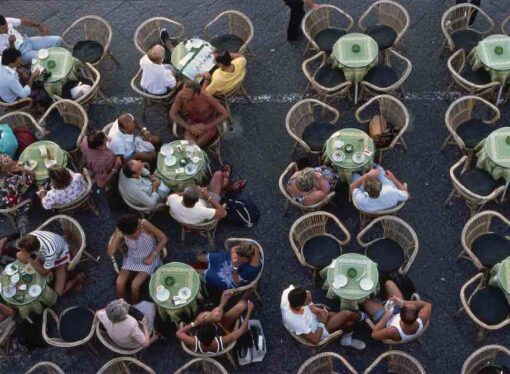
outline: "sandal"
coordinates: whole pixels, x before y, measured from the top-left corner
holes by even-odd
[[[233,168],[231,164],[227,163],[225,163],[223,168],[222,170],[226,177],[230,177],[230,176],[232,173]]]
[[[232,184],[232,189],[235,191],[240,191],[246,187],[247,181],[244,179],[240,179]]]

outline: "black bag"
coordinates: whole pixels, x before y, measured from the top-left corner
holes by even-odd
[[[226,204],[227,215],[225,219],[227,222],[233,225],[251,228],[257,223],[260,218],[260,211],[252,200],[247,196],[231,195],[227,195],[223,202]]]

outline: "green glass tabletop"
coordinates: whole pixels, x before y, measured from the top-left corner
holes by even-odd
[[[503,127],[491,133],[487,138],[484,144],[483,148],[488,157],[496,164],[502,167],[506,168],[510,168],[510,127]]]
[[[371,37],[365,34],[359,33],[350,33],[343,36],[333,45],[332,56],[338,63],[346,67],[357,68],[368,66],[378,57],[378,46],[376,41]]]
[[[190,79],[194,79],[202,73],[210,71],[215,66],[213,55],[214,47],[208,42],[194,37],[193,39],[187,40],[180,43],[172,50],[171,58],[171,62],[175,69]]]
[[[373,141],[368,134],[358,129],[350,128],[346,128],[336,132],[327,140],[325,148],[325,157],[334,165],[340,168],[347,169],[354,169],[358,170],[363,168],[367,164],[372,162],[375,151],[375,146]]]
[[[502,35],[491,35],[479,42],[479,43],[476,49],[477,56],[480,61],[486,67],[493,70],[510,70],[510,36]]]
[[[42,276],[38,273],[28,264],[28,270],[26,265],[17,260],[11,264],[8,265],[0,275],[1,294],[3,298],[8,304],[17,306],[28,304],[39,298],[39,297],[43,292],[46,286],[47,278]],[[6,287],[11,284],[15,285],[16,289],[16,294],[11,297],[8,297],[4,294]],[[41,288],[41,292],[36,296],[30,296],[29,291],[30,287],[34,285],[39,285]],[[12,269],[12,273],[7,274],[8,269]]]
[[[74,59],[71,53],[67,50],[63,48],[59,47],[53,47],[48,49],[49,54],[47,58],[43,59],[38,58],[36,64],[42,66],[46,71],[51,72],[51,76],[46,80],[46,83],[51,83],[59,81],[65,79],[68,75],[73,67]]]
[[[66,156],[63,150],[54,142],[42,140],[31,144],[22,152],[18,160],[26,164],[29,161],[36,161],[37,164],[34,170],[35,174],[35,179],[38,181],[44,180],[48,178],[48,169],[45,164],[45,161],[50,160],[55,160],[57,165],[61,166],[65,166],[67,162]],[[46,151],[47,155],[42,158],[41,152],[42,150],[44,154],[44,148]]]
[[[497,274],[499,282],[501,286],[506,292],[510,294],[510,257],[507,257],[506,259],[502,261]]]

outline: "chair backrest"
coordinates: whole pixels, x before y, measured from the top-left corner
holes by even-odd
[[[507,362],[510,357],[510,350],[504,346],[495,344],[491,344],[482,347],[478,349],[469,356],[464,363],[460,374],[478,374],[482,369],[486,367],[494,364],[498,355],[505,356]]]
[[[338,21],[340,23],[338,27],[348,32],[352,27],[354,23],[353,18],[348,13],[333,5],[325,4],[321,4],[319,8],[309,10],[305,15],[302,21],[301,27],[304,34],[314,49],[319,50],[320,49],[314,40],[318,33],[328,28],[335,26]]]
[[[224,346],[223,350],[219,352],[215,353],[206,353],[196,352],[189,348],[185,343],[181,341],[181,346],[184,351],[190,355],[196,357],[202,358],[219,357],[227,354],[231,351],[232,351],[235,346],[237,342],[238,341],[234,341],[229,344],[230,345]],[[240,320],[237,320],[233,329],[233,330],[237,330],[239,328],[240,324]]]
[[[315,374],[332,373],[347,372],[351,374],[357,374],[357,372],[347,360],[342,356],[336,353],[332,352],[325,352],[314,355],[304,362],[298,370],[297,374]]]
[[[190,230],[201,231],[209,231],[213,230],[218,223],[219,222],[217,219],[213,219],[199,224],[192,224],[186,223],[180,220],[173,214],[171,208],[169,211],[171,217],[178,223],[185,228]]]
[[[388,61],[388,65],[398,76],[398,80],[394,83],[389,86],[385,87],[380,87],[374,84],[367,81],[362,81],[361,84],[370,91],[376,94],[383,93],[387,94],[391,94],[400,89],[409,76],[412,70],[412,64],[410,60],[405,57],[394,50],[390,49],[387,54]]]
[[[217,374],[228,374],[227,370],[217,361],[207,357],[203,357],[201,358],[197,358],[190,361],[175,371],[175,374],[192,374],[196,373]]]
[[[510,21],[510,15],[509,15],[502,21],[501,26],[501,30],[502,34],[509,35],[510,35],[510,29],[509,25]]]
[[[131,81],[131,87],[135,92],[151,102],[152,103],[156,103],[165,102],[169,101],[170,97],[175,94],[176,90],[180,87],[180,83],[177,83],[176,87],[167,93],[163,95],[154,95],[147,92],[142,88],[140,84],[142,76],[142,71],[140,68],[136,74]]]
[[[48,374],[65,374],[65,372],[57,365],[51,362],[45,361],[38,363],[25,372],[25,374],[40,373],[43,371],[47,373]]]
[[[4,102],[0,99],[0,108],[3,108],[5,112],[15,111],[18,110],[20,111],[24,109],[28,109],[32,106],[33,102],[32,98],[28,97],[27,98],[19,99],[13,102],[9,103]]]
[[[243,41],[243,45],[239,49],[238,53],[244,53],[247,47],[253,39],[254,32],[254,28],[252,23],[248,16],[241,12],[236,10],[229,10],[221,13],[217,16],[204,27],[204,32],[206,40],[211,40],[214,36],[208,35],[211,33],[210,28],[216,27],[215,24],[219,25],[223,20],[227,22],[227,29],[228,33],[236,36]]]
[[[252,244],[258,248],[260,254],[261,260],[261,267],[255,279],[247,285],[231,289],[232,292],[237,293],[241,293],[247,290],[252,289],[256,289],[257,286],[262,274],[264,268],[265,258],[263,249],[261,245],[256,241],[252,239],[246,238],[229,238],[224,243],[226,250],[229,251],[232,247],[241,243],[242,242],[247,242]]]
[[[364,372],[364,374],[374,373],[378,372],[376,370],[377,366],[383,362],[386,362],[389,368],[389,372],[392,372],[402,374],[426,374],[425,370],[418,360],[409,354],[405,352],[396,350],[392,350],[384,353],[379,356]]]
[[[352,81],[345,81],[340,83],[336,86],[332,87],[327,87],[322,85],[316,81],[314,77],[316,72],[327,63],[327,54],[323,51],[319,51],[318,53],[302,62],[302,70],[310,85],[319,95],[323,95],[330,96],[342,93],[349,89],[352,84]]]
[[[372,15],[377,17],[376,22],[379,24],[387,26],[394,30],[398,34],[393,45],[397,45],[409,27],[410,21],[410,17],[406,9],[400,4],[394,1],[388,0],[380,0],[380,1],[373,2],[360,18],[358,22],[360,29],[364,31],[366,28],[365,23]]]
[[[101,76],[100,72],[90,63],[85,63],[84,67],[81,70],[83,77],[93,82],[90,91],[74,100],[78,104],[82,105],[84,108],[88,108],[88,106],[94,102],[99,94],[100,90],[100,86]]]
[[[184,37],[184,25],[171,19],[163,17],[154,17],[145,21],[136,28],[134,35],[134,42],[135,46],[144,56],[151,47],[157,44],[161,44],[160,33],[163,28],[166,29],[170,36],[179,40]]]
[[[137,348],[129,350],[121,347],[114,343],[108,334],[104,327],[100,321],[96,325],[96,334],[101,343],[110,350],[118,354],[125,355],[130,356],[128,355],[133,355],[139,352],[145,348],[141,345]]]
[[[120,183],[120,178],[126,178],[121,169],[119,178],[118,189],[120,195],[125,204],[131,209],[143,215],[150,214],[165,208],[165,203],[160,203],[156,204],[156,206],[152,208],[148,207],[142,207],[129,200],[126,196],[126,192],[125,191],[122,183]],[[103,131],[108,134],[112,124],[110,124],[104,127]]]
[[[42,139],[44,134],[44,129],[41,127],[39,125],[32,115],[28,113],[20,111],[13,111],[5,114],[0,117],[0,124],[8,124],[11,129],[24,128],[30,130],[37,139]]]
[[[49,334],[51,330],[49,327],[48,318],[49,315],[60,331],[60,320],[65,314],[74,309],[78,306],[74,306],[64,309],[59,317],[51,308],[46,308],[43,313],[42,332],[43,338],[47,344],[57,347],[63,348],[67,348],[76,347],[85,344],[91,340],[95,332],[95,326],[97,322],[94,311],[90,309],[89,310],[94,317],[91,326],[89,333],[83,338],[77,341],[72,342],[68,342],[64,340],[60,337],[51,337],[47,334]]]
[[[354,206],[360,213],[361,214],[367,217],[368,219],[372,219],[378,217],[388,215],[393,215],[403,208],[407,200],[402,201],[397,204],[397,205],[393,207],[388,209],[371,212],[365,211],[360,208],[356,200],[357,199],[352,199],[352,202]]]
[[[134,372],[142,374],[157,374],[154,370],[142,362],[134,358],[130,357],[119,357],[109,361],[100,368],[97,374],[120,374],[118,373],[127,374],[131,373],[130,367],[134,367]]]

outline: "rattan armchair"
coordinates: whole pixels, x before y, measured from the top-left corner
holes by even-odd
[[[78,104],[82,105],[83,108],[88,109],[90,105],[94,103],[97,99],[99,95],[99,97],[105,98],[103,94],[100,89],[101,74],[91,63],[85,63],[80,72],[81,76],[91,82],[92,82],[90,91],[74,100],[73,101]],[[112,104],[107,99],[107,103]]]
[[[373,104],[378,104],[379,114],[383,116],[387,122],[399,131],[394,137],[388,146],[378,148],[378,162],[382,161],[385,152],[393,149],[398,145],[402,146],[406,152],[408,149],[403,136],[409,126],[410,116],[406,106],[398,99],[389,95],[381,95],[373,97],[373,98],[356,110],[355,114],[358,124],[368,124],[373,118],[363,118],[363,116],[369,107]]]
[[[507,361],[510,356],[510,350],[502,345],[491,344],[493,345],[487,345],[480,348],[474,352],[467,358],[462,367],[461,374],[477,374],[485,367],[494,365],[496,360],[500,356],[504,356]]]
[[[151,218],[155,214],[158,212],[162,212],[166,209],[166,205],[164,202],[156,204],[154,207],[143,207],[135,204],[131,201],[126,198],[124,190],[121,183],[118,183],[118,189],[119,193],[124,203],[131,209],[138,213],[143,217]],[[124,173],[121,170],[120,173]]]
[[[329,194],[322,200],[314,204],[309,205],[305,205],[295,200],[293,196],[288,192],[287,188],[288,182],[293,174],[298,171],[298,167],[296,163],[292,161],[287,167],[281,175],[279,179],[279,187],[281,192],[285,198],[284,209],[284,214],[286,214],[289,204],[294,206],[298,208],[304,212],[309,212],[317,210],[321,208],[330,203],[335,195],[334,191],[329,192]]]
[[[40,362],[35,365],[27,371],[26,370],[25,374],[33,374],[31,373],[38,374],[42,373],[49,374],[65,374],[65,372],[57,365],[51,362],[43,361],[45,362]]]
[[[318,34],[323,31],[338,25],[340,27],[334,27],[347,33],[352,27],[354,23],[353,19],[349,14],[338,7],[327,4],[322,4],[318,9],[312,9],[306,13],[302,21],[301,27],[304,34],[308,41],[307,47],[305,49],[304,54],[311,50],[313,51],[320,52],[321,50],[316,40]]]
[[[294,153],[298,145],[304,149],[307,153],[318,156],[322,153],[322,150],[312,150],[310,146],[302,139],[303,133],[307,127],[313,124],[314,120],[314,115],[319,107],[321,110],[321,117],[332,116],[331,120],[327,121],[334,127],[340,118],[340,114],[338,110],[316,99],[304,99],[293,105],[286,116],[285,124],[288,134],[295,140],[292,153]]]
[[[12,112],[13,111],[17,111],[30,110],[33,104],[33,102],[32,98],[28,97],[25,98],[16,100],[16,101],[9,103],[4,102],[0,99],[0,109],[1,109],[6,113]]]
[[[404,261],[398,270],[402,275],[408,272],[415,259],[419,249],[419,243],[418,238],[413,228],[403,220],[394,216],[383,216],[375,219],[361,231],[357,234],[357,243],[363,248],[366,256],[369,247],[376,242],[382,239],[390,239],[397,243],[402,248],[404,255]],[[373,238],[374,225],[380,224],[382,228],[382,236]],[[364,237],[369,237],[370,241],[366,242]]]
[[[9,219],[13,226],[13,227],[17,227],[19,230],[16,220],[17,211],[22,207],[27,205],[31,205],[32,201],[31,199],[26,199],[12,207],[4,208],[0,209],[0,215],[2,215]]]
[[[302,98],[305,98],[308,92],[312,91],[316,93],[321,101],[325,103],[329,101],[346,96],[350,97],[350,89],[352,85],[351,81],[344,80],[337,85],[332,87],[327,87],[317,82],[316,77],[317,72],[328,64],[329,64],[327,55],[324,51],[320,51],[315,55],[305,60],[302,64],[302,70],[307,80],[307,85],[304,91]]]
[[[470,212],[470,217],[477,213],[488,203],[496,200],[499,196],[503,196],[505,189],[505,185],[501,185],[486,195],[482,196],[473,191],[468,188],[461,182],[460,177],[469,170],[470,161],[468,156],[464,156],[451,167],[449,173],[453,188],[452,191],[444,203],[445,208],[453,198],[459,198],[464,200]]]
[[[211,42],[215,48],[223,49],[221,44],[216,43],[216,38],[221,36],[221,34],[217,34],[213,36],[211,31],[212,29],[217,30],[222,26],[226,26],[226,30],[222,29],[223,35],[228,35],[237,37],[242,44],[238,50],[230,50],[230,52],[237,52],[239,53],[255,55],[249,46],[253,38],[254,30],[251,20],[242,12],[235,10],[229,10],[219,14],[215,18],[205,25],[203,31],[205,39]]]
[[[183,242],[185,239],[186,232],[198,233],[198,234],[207,238],[210,246],[212,249],[214,246],[214,238],[217,225],[219,221],[217,219],[213,219],[209,221],[205,222],[201,224],[192,225],[181,221],[173,215],[170,208],[170,215],[181,227],[181,233],[180,240]]]
[[[323,211],[318,211],[305,214],[296,220],[292,225],[289,232],[289,240],[292,248],[301,266],[307,267],[311,270],[312,276],[312,281],[315,282],[317,275],[322,269],[315,267],[307,262],[303,252],[306,242],[313,238],[320,236],[328,236],[338,243],[339,247],[339,252],[337,257],[342,254],[342,246],[346,245],[350,242],[351,236],[347,229],[337,217],[330,213]],[[341,241],[338,234],[344,238]],[[328,226],[329,223],[334,227]]]
[[[91,341],[94,335],[95,331],[96,319],[94,310],[88,309],[94,317],[90,330],[86,337],[78,341],[72,342],[68,342],[64,340],[59,336],[55,337],[51,337],[48,335],[50,332],[48,320],[50,316],[58,330],[56,331],[60,331],[60,321],[63,316],[70,311],[78,307],[70,307],[63,310],[59,317],[51,308],[46,308],[43,313],[42,328],[42,336],[45,342],[50,345],[55,347],[64,348],[70,348],[77,347],[82,345],[87,344],[92,351],[97,354],[96,349],[92,346]]]
[[[143,374],[157,374],[154,370],[142,362],[134,358],[130,357],[119,357],[109,361],[100,368],[97,374]],[[133,368],[133,371],[130,369]]]
[[[502,34],[509,35],[510,35],[510,15],[509,15],[502,21],[501,26],[501,30]]]
[[[231,113],[230,106],[234,98],[242,96],[247,103],[252,103],[251,99],[244,85],[244,80],[246,75],[246,71],[241,81],[237,85],[237,86],[233,88],[228,92],[221,94],[217,93],[213,96],[216,98],[224,105],[227,111],[229,117],[229,121],[232,121],[231,117]]]
[[[19,111],[12,111],[0,116],[0,124],[8,124],[11,129],[14,130],[18,128],[28,129],[39,140],[43,138],[46,132],[39,124],[31,114],[25,112]]]
[[[12,317],[9,317],[0,322],[0,357],[8,356],[9,352],[9,345],[11,336],[14,332],[16,328],[16,323]]]
[[[342,356],[336,353],[332,352],[325,352],[313,356],[304,362],[298,370],[297,374],[314,374],[333,373],[340,372],[344,373],[357,374],[357,372],[353,366]]]
[[[403,201],[399,203],[394,207],[387,209],[378,211],[370,212],[362,210],[357,203],[356,199],[352,199],[354,207],[358,210],[360,218],[360,230],[373,220],[378,217],[395,215],[404,207],[407,200]]]
[[[388,366],[388,372],[392,373],[405,374],[426,374],[425,370],[418,360],[409,354],[403,351],[393,350],[394,351],[389,351],[382,354],[374,360],[374,362],[362,373],[365,374],[375,373],[380,372],[376,369],[381,363],[386,362]]]
[[[155,45],[162,44],[160,37],[161,30],[165,28],[169,34],[170,37],[181,41],[185,35],[184,25],[171,19],[163,17],[156,17],[148,19],[138,26],[134,34],[134,44],[138,51],[143,55],[145,55],[149,49]]]
[[[174,374],[194,374],[198,373],[211,374],[228,374],[227,370],[218,362],[214,360],[207,357],[197,358],[190,361],[178,369],[176,370]]]
[[[135,356],[143,351],[146,348],[142,345],[134,349],[127,349],[119,346],[115,343],[113,341],[108,334],[104,327],[100,321],[98,321],[95,327],[96,335],[101,343],[107,348],[111,351],[117,354],[125,356]]]
[[[74,22],[62,33],[61,37],[65,46],[72,50],[74,46],[77,42],[87,40],[94,41],[100,44],[103,49],[103,53],[99,60],[92,63],[94,66],[100,64],[104,57],[110,58],[118,65],[120,64],[115,57],[111,54],[110,49],[112,34],[112,29],[110,23],[106,20],[98,16],[93,15],[89,15],[80,18]]]

